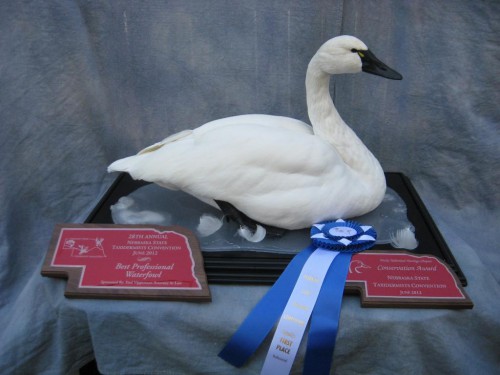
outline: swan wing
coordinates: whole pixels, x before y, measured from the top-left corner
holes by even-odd
[[[308,217],[305,211],[316,216],[331,215],[331,208],[322,207],[331,196],[342,197],[342,189],[348,194],[356,194],[357,187],[348,186],[355,177],[334,148],[325,141],[309,132],[301,125],[270,126],[266,124],[236,124],[232,122],[231,126],[215,124],[209,130],[200,128],[175,139],[154,150],[117,161],[110,166],[109,170],[129,172],[133,178],[154,182],[167,188],[183,190],[210,204],[215,199],[230,202],[249,216],[270,225],[279,225],[290,230],[311,224],[296,223],[298,216],[303,216],[301,220],[308,222],[320,219],[320,217]],[[340,201],[336,206],[343,206]],[[327,202],[329,206],[336,203]]]
[[[188,136],[192,134],[193,130],[185,130],[180,132],[179,132],[172,135],[168,137],[161,141],[147,147],[139,152],[138,154],[143,154],[155,151],[160,148],[169,143],[174,142],[178,140]]]
[[[312,134],[312,127],[302,121],[288,117],[262,114],[249,114],[245,115],[240,115],[219,119],[209,122],[194,130],[200,134],[202,133],[216,129],[221,127],[237,125],[256,125],[273,128],[278,128],[291,131]]]
[[[258,125],[265,126],[309,134],[312,134],[312,127],[302,121],[287,117],[279,116],[256,114],[250,114],[246,115],[242,115],[229,117],[215,120],[207,123],[193,130],[184,130],[169,136],[161,141],[147,147],[138,153],[142,154],[154,151],[162,147],[167,144],[171,143],[188,136],[195,132],[199,135],[224,127],[246,124],[247,125]]]

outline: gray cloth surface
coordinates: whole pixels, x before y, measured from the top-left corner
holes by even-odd
[[[324,41],[341,33],[358,36],[386,63],[404,75],[404,81],[396,82],[365,74],[336,77],[330,87],[339,112],[378,157],[385,171],[399,171],[409,176],[468,279],[467,291],[475,303],[474,310],[360,309],[358,296],[345,296],[332,372],[339,374],[375,373],[380,374],[498,374],[500,367],[499,207],[500,203],[499,105],[500,5],[498,1],[439,0],[331,1],[103,1],[5,1],[0,3],[0,204],[2,215],[0,219],[0,374],[63,374],[73,372],[95,356],[102,373],[229,374],[252,374],[260,372],[266,349],[264,344],[246,366],[237,371],[216,355],[268,287],[211,285],[213,303],[70,300],[63,297],[66,281],[39,276],[41,267],[55,223],[83,221],[116,176],[106,174],[107,165],[179,130],[196,127],[208,121],[237,114],[260,113],[283,115],[308,121],[305,101],[304,76],[309,59]],[[300,374],[303,357],[302,347],[292,372]]]

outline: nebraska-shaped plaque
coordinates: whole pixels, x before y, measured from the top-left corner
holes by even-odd
[[[473,303],[463,289],[458,279],[452,270],[442,260],[430,255],[416,255],[406,251],[392,251],[366,251],[353,255],[350,265],[346,283],[345,290],[352,293],[359,292],[361,296],[361,305],[368,307],[423,307],[446,308],[473,308]]]
[[[65,296],[75,298],[145,299],[210,301],[211,298],[203,265],[203,260],[197,239],[189,230],[178,226],[166,227],[147,225],[103,225],[86,224],[80,225],[68,224],[56,226],[45,262],[42,268],[42,275],[47,276],[68,278]]]

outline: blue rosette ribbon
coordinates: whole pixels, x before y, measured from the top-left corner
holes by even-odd
[[[242,366],[261,344],[278,322],[277,328],[262,370],[262,374],[288,374],[291,367],[308,321],[310,322],[303,374],[328,374],[331,367],[340,314],[343,292],[352,254],[365,250],[373,246],[377,237],[376,231],[370,226],[361,225],[355,222],[340,220],[316,223],[311,229],[311,245],[297,254],[292,260],[272,287],[253,309],[219,354],[221,358],[237,367]],[[306,287],[308,298],[300,299]],[[294,327],[299,327],[296,334],[290,334]],[[316,277],[315,272],[322,275]],[[309,295],[315,295],[312,300]]]
[[[311,239],[313,244],[317,247],[341,252],[354,253],[362,251],[372,247],[376,240],[377,235],[375,230],[370,226],[363,226],[353,221],[345,221],[340,219],[338,220],[314,224],[311,230]]]

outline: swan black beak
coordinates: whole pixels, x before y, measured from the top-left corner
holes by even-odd
[[[377,58],[371,51],[367,50],[360,51],[359,49],[358,54],[362,61],[362,71],[372,74],[381,76],[390,79],[396,80],[400,80],[403,78],[401,74],[389,67],[384,63]]]

